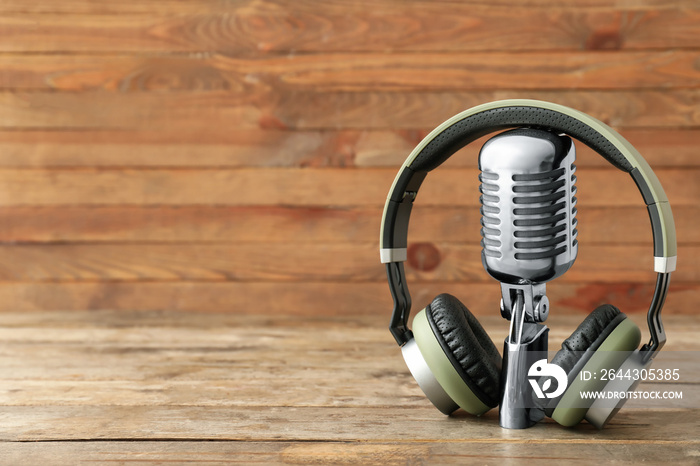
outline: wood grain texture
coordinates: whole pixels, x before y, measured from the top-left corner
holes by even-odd
[[[86,168],[77,170],[69,169],[39,170],[0,170],[0,206],[119,205],[269,205],[322,206],[383,206],[388,191],[396,174],[396,168],[370,168],[359,170],[333,169],[205,169],[195,170],[161,169],[143,170],[117,169],[109,170]],[[582,207],[640,207],[641,199],[639,192],[631,179],[625,180],[617,170],[592,168],[578,171],[577,196]],[[416,202],[431,205],[479,206],[478,169],[437,170],[426,179]],[[684,206],[695,205],[700,195],[700,169],[660,169],[655,171],[673,205]]]
[[[224,13],[235,8],[251,11],[268,12],[272,13],[291,9],[287,0],[237,0],[233,2],[222,2],[214,0],[125,0],[119,3],[105,4],[99,0],[69,0],[59,3],[42,0],[7,0],[0,5],[0,12],[13,13],[92,14],[96,13],[119,14],[136,14],[151,15],[155,13],[175,13],[179,14],[210,13]],[[448,8],[466,8],[476,6],[513,7],[511,0],[466,0],[456,5],[448,0],[427,1],[423,0],[383,0],[379,2],[368,0],[355,0],[351,3],[339,1],[300,0],[294,3],[294,9],[313,12],[341,12],[373,11],[379,13],[396,12],[398,7],[405,8],[409,11],[444,11]],[[594,9],[615,10],[608,0],[563,0],[553,5],[551,0],[523,0],[517,5],[524,7],[540,9],[544,8],[583,11]],[[634,0],[618,2],[618,9],[641,11],[676,10],[697,6],[694,0]]]
[[[205,281],[323,281],[384,282],[386,270],[379,264],[378,243],[341,244],[268,244],[262,248],[243,243],[223,244],[106,244],[0,245],[0,280],[13,282],[20,281],[54,282],[73,281],[177,281],[182,280]],[[628,281],[653,282],[653,251],[650,244],[642,246],[590,245],[579,253],[575,266],[558,279],[563,282],[614,282],[623,277]],[[458,281],[477,282],[491,280],[482,268],[481,247],[478,243],[435,243],[413,243],[408,250],[407,279],[416,281]],[[700,262],[689,260],[679,268],[674,277],[681,281],[700,281]],[[700,256],[700,245],[681,246],[679,253],[691,258]]]
[[[366,315],[385,315],[382,326],[388,326],[392,303],[387,285],[383,282],[270,282],[190,281],[140,282],[72,282],[50,283],[34,282],[16,283],[0,283],[0,312],[25,311],[97,311],[111,308],[124,313],[131,310],[156,310],[168,315],[170,311],[201,313],[231,314],[248,316],[259,315],[271,317],[289,315],[309,317]],[[639,282],[552,283],[548,288],[553,313],[585,315],[604,303],[612,304],[629,314],[646,315],[653,295],[653,275],[647,281]],[[439,293],[449,293],[459,298],[477,315],[492,315],[499,312],[500,288],[496,281],[486,281],[479,283],[414,281],[410,285],[415,311],[426,307]],[[663,313],[693,315],[696,311],[697,294],[700,288],[696,282],[673,282]]]
[[[221,168],[246,167],[360,167],[380,166],[397,169],[412,150],[432,129],[386,130],[295,130],[254,129],[242,130],[221,125],[197,130],[168,131],[159,128],[127,130],[0,130],[0,167],[19,168],[102,167],[106,168],[197,167]],[[700,129],[647,128],[643,129],[624,129],[621,134],[632,143],[653,168],[674,167],[699,167],[700,159],[696,155],[700,140]],[[474,167],[479,150],[490,136],[486,136],[469,145],[445,163],[445,167]],[[610,167],[609,163],[583,144],[577,144],[577,167],[595,166]]]
[[[2,306],[29,309],[170,308],[231,313],[229,302],[236,299],[277,312],[334,314],[331,290],[344,295],[343,311],[386,298],[382,268],[376,262],[377,233],[383,200],[399,165],[418,142],[439,122],[470,106],[501,98],[529,97],[559,102],[589,113],[615,126],[638,147],[657,171],[675,210],[681,252],[691,257],[700,242],[697,232],[698,166],[698,72],[697,5],[690,0],[621,2],[528,0],[515,7],[506,1],[435,2],[390,0],[375,2],[165,0],[108,4],[92,0],[70,0],[65,3],[9,0],[0,5],[0,30],[7,39],[0,46],[0,275],[9,301]],[[618,295],[642,311],[648,298],[650,231],[636,188],[584,146],[579,151],[579,214],[582,248],[576,267],[563,279],[562,307],[574,312],[588,310],[593,303]],[[425,181],[411,228],[410,280],[431,295],[440,286],[473,288],[485,281],[478,261],[478,198],[475,158],[480,144],[472,145]],[[678,312],[686,312],[699,272],[682,257],[677,279]],[[273,300],[276,286],[309,311],[286,307]],[[479,306],[498,296],[486,293]],[[196,293],[212,293],[197,304]],[[328,300],[313,304],[316,294]]]
[[[700,55],[697,50],[610,52],[539,52],[505,53],[500,52],[419,54],[415,53],[327,53],[246,58],[219,54],[161,56],[110,55],[105,56],[83,55],[0,55],[0,89],[81,91],[104,90],[123,93],[141,91],[208,91],[245,89],[251,82],[267,88],[291,92],[312,90],[325,92],[348,91],[457,91],[466,88],[476,91],[498,89],[540,89],[544,81],[549,81],[551,89],[591,89],[700,88],[700,72],[697,65]]]
[[[610,444],[640,443],[645,444],[671,444],[678,448],[689,448],[695,451],[697,439],[688,436],[698,427],[698,415],[691,410],[654,411],[648,410],[623,411],[616,417],[617,427],[609,426],[605,432],[606,442],[596,428],[588,424],[568,431],[550,420],[535,430],[515,431],[507,438],[499,426],[496,413],[490,413],[477,420],[467,415],[447,419],[431,406],[402,408],[393,403],[388,407],[347,408],[259,407],[221,409],[217,406],[179,407],[107,406],[65,407],[4,407],[8,421],[0,429],[1,441],[26,442],[49,441],[87,442],[96,439],[119,439],[123,441],[153,439],[189,441],[195,440],[230,441],[274,441],[311,442],[315,441],[362,442],[379,439],[394,440],[411,431],[410,440],[450,443],[455,440],[481,440],[490,444],[532,443],[534,434],[540,434],[533,443],[544,445],[582,438],[587,435],[593,438],[583,442]],[[67,426],[65,417],[81,417],[81,423]],[[360,426],[349,430],[346,425]],[[658,425],[665,425],[666,429],[658,429]],[[361,428],[370,425],[374,428]]]
[[[0,463],[21,465],[102,463],[305,464],[582,464],[606,462],[697,465],[700,392],[697,298],[700,288],[699,200],[700,196],[700,7],[696,0],[524,0],[516,4],[507,0],[298,0],[123,0],[7,0],[0,2],[0,278]],[[533,98],[560,103],[584,111],[616,128],[638,148],[658,174],[674,209],[679,242],[679,262],[663,313],[668,342],[655,364],[681,368],[683,380],[672,384],[642,384],[647,390],[682,390],[685,398],[666,405],[628,404],[602,433],[585,424],[566,430],[547,420],[531,430],[506,431],[498,427],[497,414],[441,416],[427,401],[409,375],[387,329],[392,302],[377,249],[381,208],[396,171],[413,147],[440,122],[471,106],[504,98]],[[591,310],[604,303],[614,303],[646,332],[646,314],[653,292],[651,233],[647,214],[634,184],[585,147],[578,149],[580,252],[574,268],[548,287],[550,348],[555,349]],[[481,268],[476,157],[482,138],[427,178],[415,207],[407,265],[414,313],[444,291],[459,297],[478,316],[499,348],[508,326],[499,316],[500,287]]]
[[[545,444],[527,442],[504,445],[496,449],[493,443],[464,440],[445,443],[429,441],[404,443],[369,441],[358,443],[318,441],[301,443],[278,441],[259,442],[165,441],[152,442],[144,441],[114,442],[107,441],[89,442],[23,443],[8,443],[2,447],[9,463],[20,466],[31,466],[49,460],[55,465],[73,465],[77,462],[127,462],[136,465],[149,465],[176,462],[204,464],[323,464],[334,463],[365,465],[369,464],[402,465],[421,462],[447,464],[464,464],[473,460],[486,465],[492,464],[534,461],[546,465],[568,464],[587,465],[592,457],[604,458],[608,461],[625,462],[638,457],[651,464],[667,462],[684,466],[696,465],[695,447],[687,444],[652,442],[648,444],[637,442],[622,442],[598,444],[578,441]]]
[[[407,147],[416,136],[402,136],[392,131],[361,131],[357,130],[323,131],[291,131],[268,129],[252,129],[242,130],[226,125],[217,126],[195,130],[167,131],[159,128],[126,130],[10,130],[0,131],[0,166],[41,168],[66,167],[130,167],[137,168],[160,167],[207,167],[211,168],[236,167],[342,167],[355,165],[354,158],[373,157],[360,155],[371,151],[374,141],[387,139],[393,144],[394,160],[399,153],[405,157],[413,146]],[[681,151],[697,139],[695,135],[689,134],[678,143]],[[403,146],[396,140],[403,137],[406,141]],[[386,165],[397,166],[395,159],[390,165],[387,160]],[[415,132],[424,136],[427,132]]]
[[[124,243],[145,242],[171,243],[176,242],[227,243],[244,242],[253,246],[269,243],[360,243],[378,241],[378,224],[382,214],[382,207],[346,207],[256,206],[116,206],[0,207],[0,241],[13,243],[96,242]],[[652,237],[648,215],[644,208],[611,207],[589,207],[578,211],[579,241],[585,244],[620,244],[649,245]],[[410,232],[410,242],[465,242],[479,234],[481,216],[477,208],[422,205],[414,206]],[[680,206],[673,207],[677,230],[685,233],[700,229],[700,210],[697,206]],[[679,244],[698,245],[700,237],[684,234],[678,238]]]
[[[234,461],[347,463],[426,461],[457,463],[473,460],[489,463],[544,458],[553,462],[598,458],[628,460],[673,459],[681,464],[693,464],[699,441],[692,435],[700,421],[696,410],[685,405],[655,408],[627,405],[602,432],[585,423],[567,430],[548,420],[531,429],[506,431],[498,427],[497,414],[491,411],[478,419],[461,412],[446,418],[429,405],[406,369],[391,338],[376,315],[308,318],[178,313],[101,311],[92,313],[64,312],[5,313],[0,331],[0,405],[3,411],[0,444],[5,459],[21,465],[52,455],[52,463],[63,464],[71,460],[137,462],[226,461],[225,454],[236,454]],[[672,316],[665,321],[670,343],[656,364],[695,364],[689,356],[698,349],[696,316]],[[561,341],[577,324],[581,317],[551,315],[551,341]],[[696,374],[682,383],[665,385],[664,390],[682,390],[688,403],[697,402],[699,381]],[[505,321],[493,315],[481,320],[494,340],[507,331]],[[644,316],[631,317],[642,325]],[[671,357],[686,353],[685,359]]]
[[[551,4],[542,7],[441,2],[411,2],[407,4],[367,2],[335,2],[329,6],[324,2],[312,1],[290,9],[287,2],[244,3],[214,12],[164,13],[154,15],[93,13],[77,14],[5,14],[0,19],[0,26],[13,40],[3,42],[0,51],[13,52],[75,52],[96,51],[142,52],[149,51],[206,52],[214,50],[235,54],[275,52],[363,51],[376,49],[378,43],[385,50],[452,51],[621,49],[698,47],[698,6],[651,9],[647,7],[552,8]]]
[[[0,128],[61,129],[135,129],[200,130],[219,125],[237,129],[255,129],[266,128],[299,130],[346,129],[402,129],[431,128],[468,108],[490,101],[513,98],[525,98],[555,102],[580,110],[618,128],[697,128],[700,124],[700,116],[696,111],[700,97],[699,89],[594,91],[574,91],[522,90],[421,92],[406,93],[374,91],[335,92],[309,91],[287,92],[264,89],[258,83],[249,83],[241,89],[205,92],[183,92],[174,97],[170,93],[142,92],[123,95],[108,91],[62,92],[0,92]]]

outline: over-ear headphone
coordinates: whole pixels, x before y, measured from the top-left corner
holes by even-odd
[[[553,402],[542,406],[546,414],[564,426],[572,426],[585,419],[601,429],[624,403],[624,399],[613,405],[600,400],[581,400],[581,392],[615,388],[616,392],[634,390],[639,380],[619,378],[609,382],[598,378],[586,380],[578,375],[584,371],[594,372],[602,368],[639,369],[647,368],[666,340],[660,314],[666,297],[671,273],[676,267],[676,242],[674,222],[669,202],[657,177],[636,149],[618,133],[600,121],[579,111],[552,103],[529,100],[503,100],[471,108],[444,122],[421,141],[405,161],[394,181],[385,204],[380,235],[380,261],[385,264],[394,306],[390,327],[412,374],[432,403],[446,415],[460,407],[477,416],[498,405],[501,397],[501,355],[476,318],[458,299],[442,293],[414,317],[412,331],[407,327],[411,304],[403,263],[407,258],[407,236],[411,209],[420,187],[428,172],[438,167],[453,154],[476,139],[496,131],[513,128],[531,128],[569,135],[590,147],[617,168],[630,174],[637,186],[647,207],[653,231],[654,269],[657,273],[656,287],[648,313],[647,321],[651,337],[648,343],[637,349],[641,339],[640,329],[614,306],[605,304],[589,314],[562,346],[551,362],[567,374],[568,386],[565,392]]]

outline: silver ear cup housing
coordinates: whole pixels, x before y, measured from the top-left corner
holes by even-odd
[[[596,399],[586,413],[585,418],[588,422],[601,429],[609,422],[622,407],[627,400],[627,396],[616,399],[602,398]],[[651,360],[644,362],[643,354],[639,350],[635,350],[621,365],[619,370],[621,374],[640,374],[643,369],[648,369],[651,364]],[[616,377],[605,385],[603,392],[614,392],[618,394],[627,393],[634,391],[640,382],[639,378]]]
[[[423,356],[414,338],[405,343],[401,348],[404,359],[411,373],[424,393],[434,406],[444,414],[448,415],[460,408],[455,401],[446,393],[433,374]]]

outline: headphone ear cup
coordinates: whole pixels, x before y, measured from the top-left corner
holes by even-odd
[[[545,413],[560,424],[566,426],[572,426],[579,423],[585,416],[586,412],[595,399],[583,399],[581,393],[603,390],[606,382],[600,375],[602,369],[617,370],[627,358],[630,352],[637,348],[641,340],[641,332],[636,324],[627,318],[625,314],[612,305],[603,305],[594,310],[562,344],[562,348],[554,357],[551,363],[560,366],[568,375],[568,385],[565,392],[546,407]],[[598,375],[585,380],[579,376],[583,370]]]
[[[562,343],[561,348],[555,355],[550,363],[560,366],[568,375],[587,349],[596,350],[602,342],[610,333],[626,316],[619,309],[612,305],[606,304],[600,306],[590,313],[571,335]]]
[[[424,319],[431,330],[428,335],[416,327],[417,315],[412,328],[421,353],[426,346],[425,340],[432,339],[439,346],[433,346],[433,350],[442,352],[451,366],[451,370],[459,376],[462,386],[458,389],[445,385],[453,385],[441,379],[439,372],[430,367],[438,381],[458,405],[470,413],[479,415],[498,405],[500,396],[501,355],[476,318],[457,298],[448,294],[440,294],[424,311]],[[426,357],[429,367],[431,362]],[[475,397],[477,403],[472,402]]]

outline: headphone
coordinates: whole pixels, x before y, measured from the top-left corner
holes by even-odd
[[[640,328],[614,306],[606,304],[594,309],[563,344],[551,362],[567,373],[568,387],[561,396],[541,407],[545,414],[564,426],[573,426],[584,419],[602,429],[624,403],[625,398],[612,404],[606,400],[582,399],[581,392],[606,390],[633,391],[640,380],[631,378],[616,378],[612,381],[578,376],[585,371],[593,373],[602,369],[641,370],[648,367],[667,339],[659,316],[667,294],[671,273],[675,270],[677,257],[675,227],[669,202],[657,177],[638,151],[616,131],[589,115],[561,105],[536,100],[503,100],[474,107],[447,120],[425,137],[411,153],[397,174],[385,203],[380,235],[380,257],[386,268],[388,281],[394,304],[390,330],[399,345],[410,371],[427,397],[442,413],[449,414],[460,407],[469,413],[480,415],[499,404],[502,386],[501,355],[476,318],[458,299],[442,293],[414,317],[412,331],[407,327],[411,304],[403,263],[407,258],[407,237],[411,209],[420,187],[428,172],[438,167],[453,154],[476,139],[496,131],[512,128],[530,128],[566,134],[589,146],[614,166],[631,175],[647,207],[653,231],[654,270],[657,274],[656,286],[647,316],[650,340],[637,350],[641,337]]]

